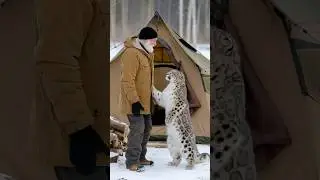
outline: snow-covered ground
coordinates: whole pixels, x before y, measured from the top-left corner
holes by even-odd
[[[196,49],[203,55],[210,60],[210,44],[196,44],[198,45],[194,48]],[[116,42],[112,42],[110,45],[110,62],[116,54],[122,49],[123,45],[122,43]]]
[[[198,45],[194,48],[196,49],[203,55],[208,59],[210,60],[210,44],[196,44]]]
[[[210,161],[205,162],[200,164],[196,164],[194,170],[186,170],[185,167],[187,163],[183,159],[178,167],[171,167],[166,164],[171,160],[169,153],[168,148],[159,148],[149,147],[148,150],[147,157],[153,160],[155,164],[151,167],[145,166],[145,172],[132,172],[126,169],[125,164],[125,157],[123,156],[119,162],[110,164],[110,180],[169,180],[173,179],[178,180],[178,179],[189,180],[210,180]],[[201,154],[203,152],[210,153],[210,145],[198,145],[198,148]]]

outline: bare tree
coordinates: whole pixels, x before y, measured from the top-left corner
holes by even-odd
[[[128,34],[128,29],[129,31],[128,26],[128,0],[122,0],[122,16],[121,14],[122,22],[122,35],[121,39],[125,39],[123,38],[126,37]]]
[[[184,23],[183,19],[184,21],[183,14],[183,0],[180,0],[179,3],[179,34],[182,38],[183,36],[183,26],[184,24],[183,21]]]
[[[209,0],[157,0],[159,1],[151,0],[110,0],[112,6],[110,11],[111,17],[110,21],[111,41],[120,40],[124,40],[124,38],[140,29],[154,14],[154,10],[157,9],[169,25],[177,31],[181,37],[182,37],[191,44],[203,42],[208,43],[210,35],[209,36],[210,20],[210,13]]]
[[[205,2],[206,1],[196,1],[198,2],[197,11],[197,24],[196,22],[197,26],[196,30],[199,35],[201,31],[199,30],[202,29],[201,18],[200,20],[202,7]]]
[[[192,26],[193,31],[192,31],[193,33],[193,37],[192,42],[195,46],[197,42],[197,27],[196,29],[197,25],[196,10],[196,2],[195,0],[191,0],[192,8],[191,6],[192,14],[192,20],[193,28]]]
[[[154,13],[154,0],[148,0],[148,19],[152,17]]]
[[[186,36],[186,39],[189,43],[191,39],[191,28],[192,12],[192,4],[193,6],[192,0],[189,0],[189,4],[188,8],[187,19]]]
[[[110,22],[111,26],[111,31],[110,29],[111,33],[111,41],[114,41],[115,40],[117,35],[116,32],[116,4],[117,4],[116,0],[112,0],[111,2],[110,0],[110,5],[111,9],[110,11],[111,17],[110,21],[112,22]]]
[[[145,16],[145,11],[146,9],[144,5],[145,5],[145,0],[139,0],[139,4],[140,6],[138,8],[140,12],[140,17],[138,22],[141,24],[142,23],[143,23],[146,17]]]
[[[210,0],[206,0],[205,13],[205,25],[204,27],[205,31],[204,35],[205,34],[207,39],[211,39],[209,38],[210,36]]]
[[[169,0],[168,7],[168,22],[171,26],[171,21],[172,23],[171,19],[172,17],[171,16],[171,12],[172,0]]]

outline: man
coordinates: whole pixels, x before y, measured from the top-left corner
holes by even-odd
[[[153,165],[154,162],[146,159],[147,148],[146,146],[149,139],[152,126],[151,113],[151,105],[152,99],[151,93],[153,81],[153,56],[154,58],[153,48],[156,44],[157,40],[157,32],[150,27],[145,27],[139,33],[138,37],[132,37],[127,39],[125,43],[126,50],[124,52],[121,58],[121,65],[122,69],[121,80],[120,105],[121,112],[128,117],[130,124],[130,132],[128,136],[128,148],[126,154],[126,164],[128,170],[135,171],[142,171],[144,165]]]
[[[107,147],[109,143],[109,93],[109,60],[108,41],[109,23],[109,1],[105,0],[40,0],[36,2],[37,27],[38,39],[35,51],[37,74],[36,119],[33,123],[33,148],[32,153],[39,166],[39,174],[43,173],[43,179],[49,180],[54,179],[68,180],[79,179],[103,180],[107,179],[109,151]]]

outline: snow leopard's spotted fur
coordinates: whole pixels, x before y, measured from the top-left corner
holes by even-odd
[[[169,71],[166,75],[166,80],[170,82],[165,89],[161,92],[154,87],[153,88],[152,95],[155,100],[157,104],[165,109],[165,121],[167,129],[167,142],[169,151],[171,156],[173,160],[168,164],[171,166],[178,166],[183,158],[188,162],[186,169],[192,169],[196,163],[200,163],[210,158],[209,154],[205,153],[199,153],[196,144],[196,138],[192,128],[191,116],[190,116],[188,100],[187,99],[187,91],[185,81],[185,77],[183,73],[179,71],[174,69]]]
[[[255,159],[253,149],[253,144],[250,127],[246,120],[246,103],[244,78],[241,69],[241,60],[236,41],[231,34],[224,30],[211,26],[212,50],[213,57],[211,63],[211,87],[212,91],[210,103],[211,111],[211,117],[212,121],[211,126],[211,148],[212,152],[211,163],[211,177],[215,180],[256,180],[257,178],[256,174]]]

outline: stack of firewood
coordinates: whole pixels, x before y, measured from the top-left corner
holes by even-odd
[[[115,153],[121,156],[123,155],[123,152],[125,152],[127,148],[128,139],[129,129],[129,125],[123,122],[122,122],[118,119],[116,117],[110,116],[110,151]]]

